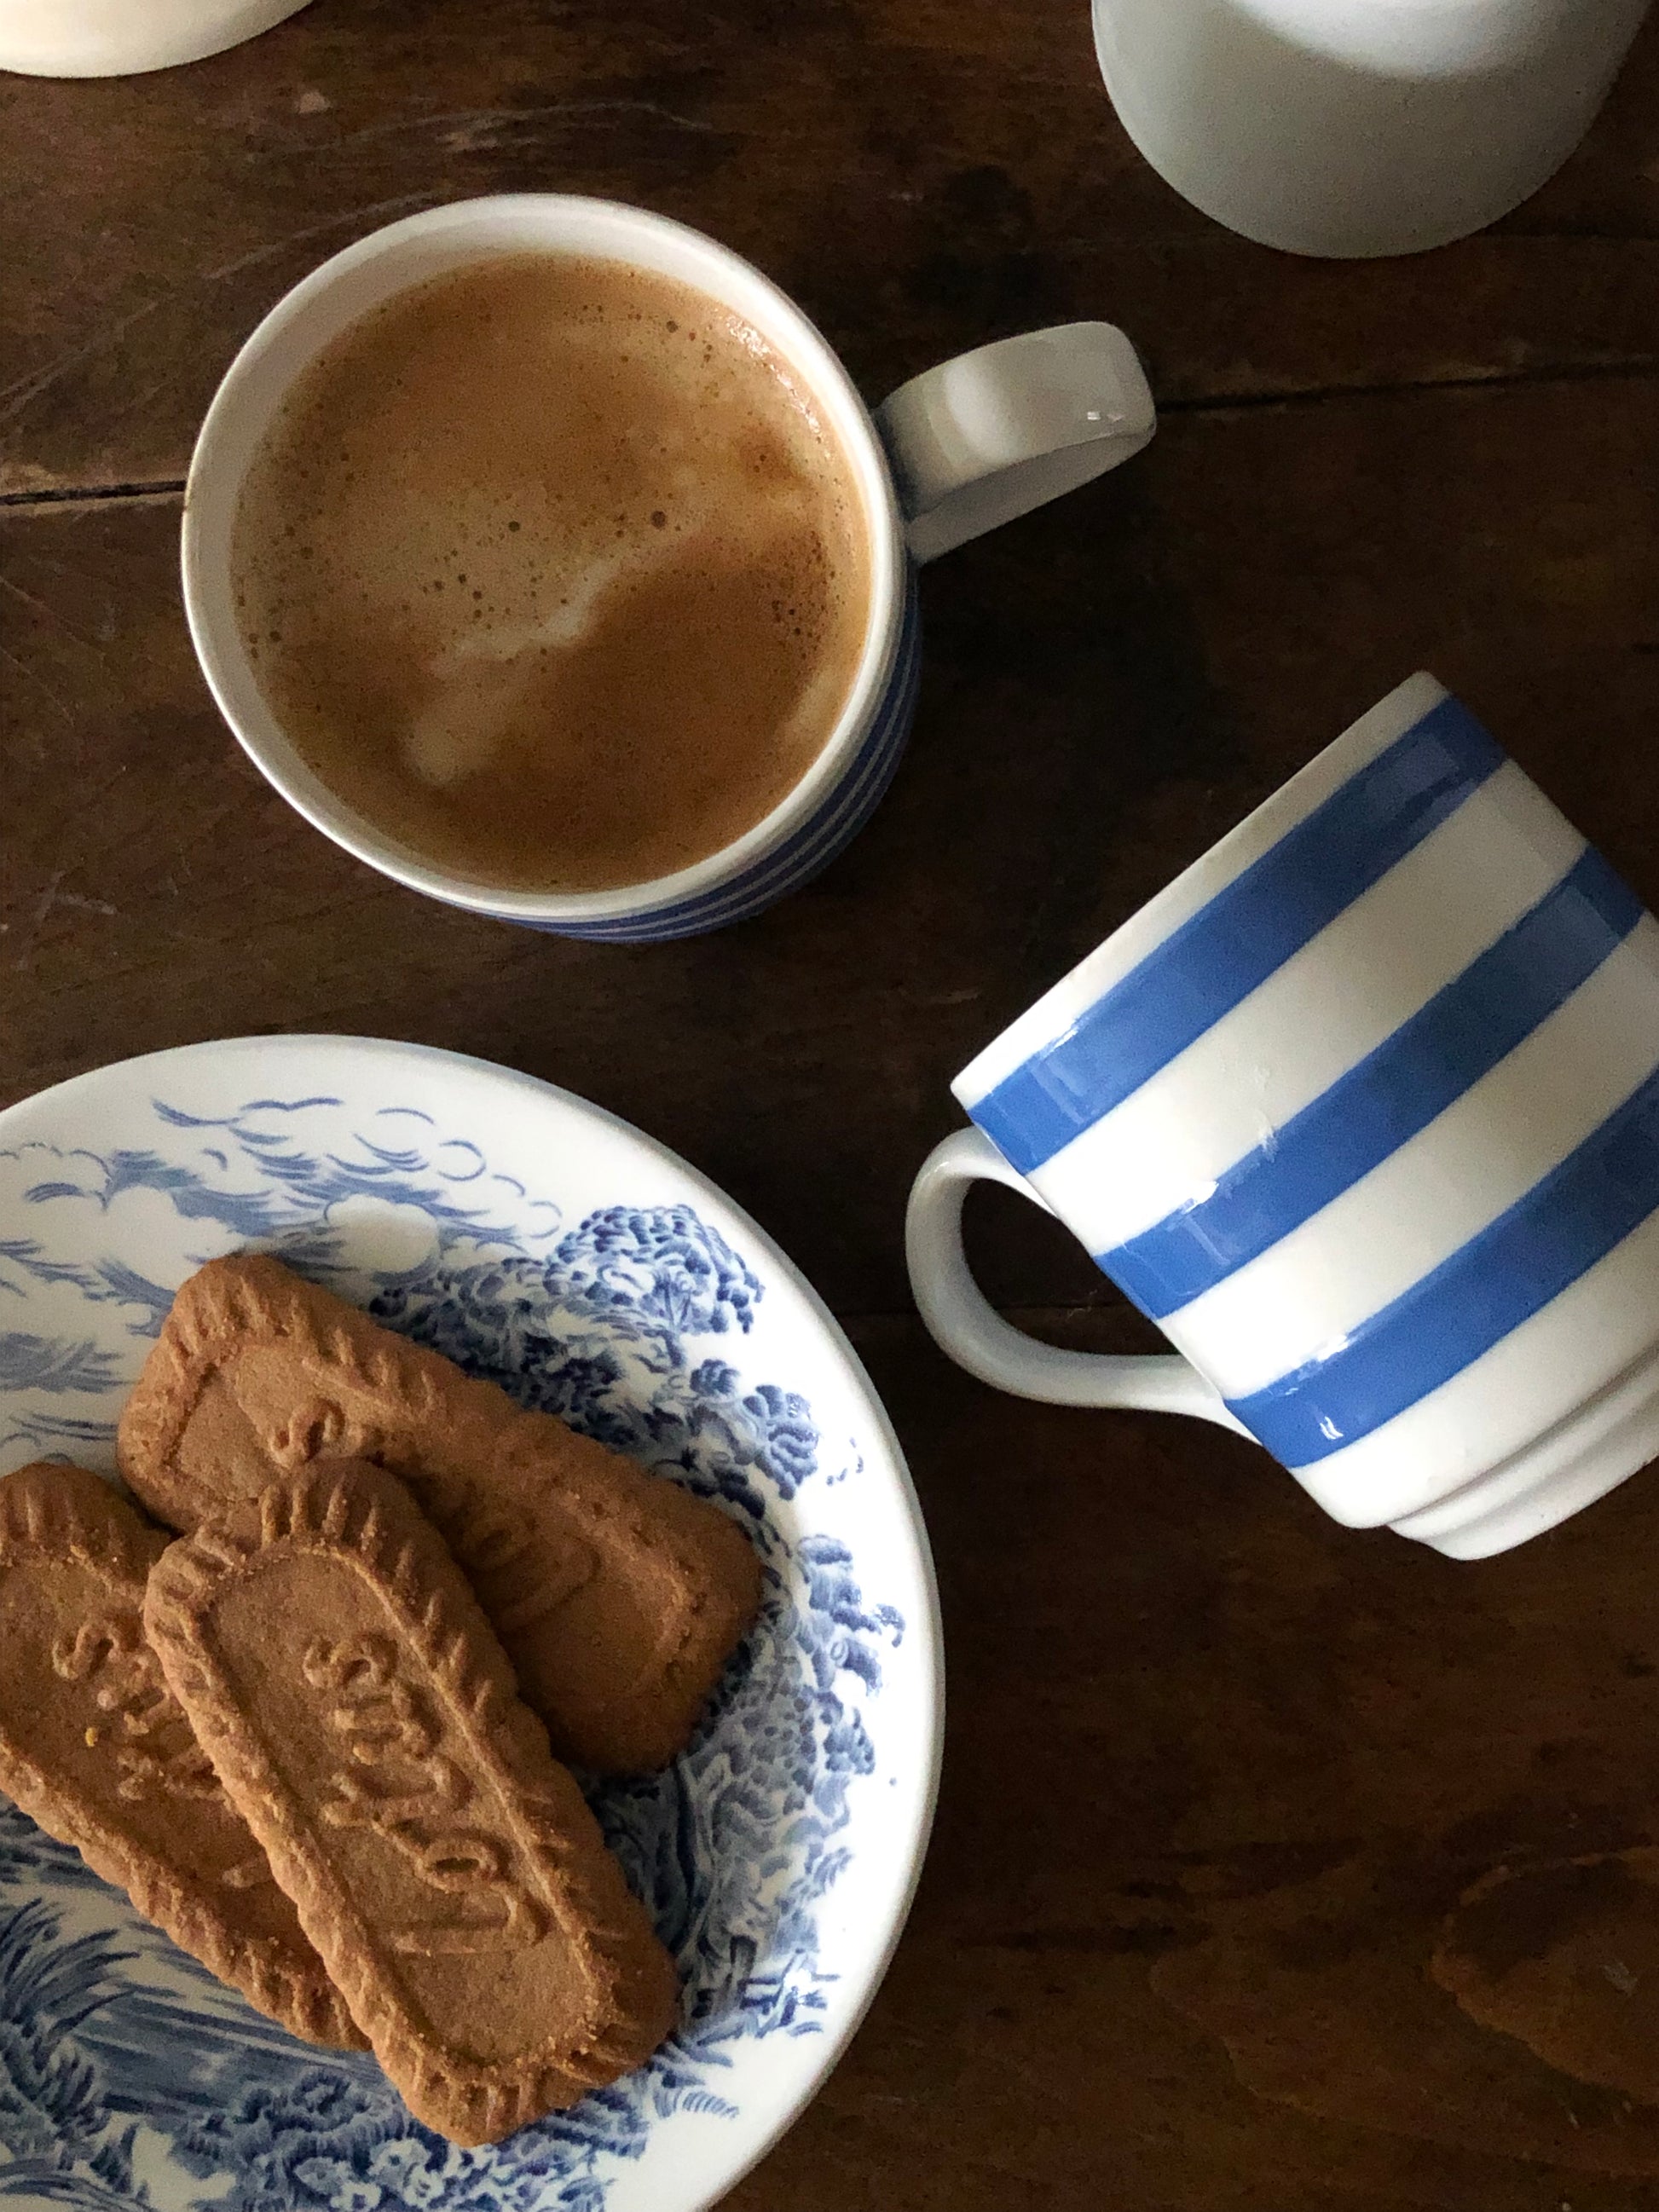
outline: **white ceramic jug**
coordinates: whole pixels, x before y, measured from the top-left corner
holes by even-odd
[[[1603,100],[1644,13],[1648,0],[1092,0],[1097,54],[1115,108],[1136,147],[1167,182],[1204,212],[1255,241],[1311,256],[1365,257],[1415,251],[1449,242],[1493,222],[1536,191],[1576,148]]]
[[[110,76],[142,72],[203,58],[254,36],[299,10],[307,0],[0,0],[0,70],[57,77]]]

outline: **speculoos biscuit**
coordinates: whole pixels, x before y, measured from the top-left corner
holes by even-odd
[[[726,1660],[755,1615],[761,1589],[758,1556],[743,1530],[720,1510],[543,1413],[522,1411],[495,1385],[469,1378],[447,1358],[399,1337],[267,1255],[240,1255],[208,1263],[185,1284],[124,1412],[118,1459],[127,1484],[157,1517],[185,1533],[280,1473],[330,1457],[364,1459],[398,1474],[452,1548],[514,1662],[522,1695],[546,1723],[559,1756],[607,1772],[640,1772],[663,1765],[683,1748]]]
[[[166,1682],[142,1625],[146,1577],[167,1544],[105,1480],[79,1468],[34,1463],[0,1479],[0,1785],[46,1832],[76,1848],[96,1874],[125,1891],[138,1909],[216,1975],[294,2033],[313,2042],[363,2048],[362,2039],[255,1838],[234,1808]]]
[[[149,1579],[145,1624],[171,1684],[389,2076],[416,2117],[462,2144],[489,2142],[639,2065],[669,2030],[678,2000],[675,1972],[568,1771],[553,1759],[543,1725],[514,1693],[511,1665],[442,1541],[394,1477],[362,1463],[333,1461],[282,1479],[168,1549]]]

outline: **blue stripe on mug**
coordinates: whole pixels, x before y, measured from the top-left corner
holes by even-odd
[[[908,580],[901,633],[886,696],[867,735],[845,775],[827,796],[818,812],[782,844],[764,855],[744,873],[690,901],[591,924],[531,922],[530,926],[562,935],[617,942],[657,942],[701,933],[750,916],[802,886],[836,859],[867,821],[896,773],[905,747],[919,690],[921,652],[918,596],[913,574]]]
[[[1406,1292],[1354,1329],[1340,1349],[1227,1405],[1287,1468],[1300,1470],[1369,1434],[1451,1379],[1574,1283],[1659,1208],[1659,1067],[1604,1122],[1511,1207]]]
[[[1382,1043],[1225,1174],[1206,1200],[1171,1214],[1139,1236],[1097,1256],[1097,1263],[1154,1320],[1170,1315],[1272,1247],[1414,1136],[1498,1063],[1576,991],[1635,927],[1642,903],[1592,848],[1528,913]]]
[[[1262,983],[1444,821],[1504,760],[1498,744],[1459,702],[1448,696],[1298,823],[1103,994],[1067,1032],[1024,1062],[970,1109],[973,1118],[1021,1173],[1030,1173],[1129,1096]]]

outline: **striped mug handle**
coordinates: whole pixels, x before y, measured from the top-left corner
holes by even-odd
[[[1095,478],[1142,449],[1154,434],[1156,415],[1152,395],[1133,347],[1121,330],[1104,322],[1083,322],[1031,331],[988,344],[927,370],[895,391],[874,414],[891,465],[912,557],[921,563]]]
[[[1049,1211],[1044,1201],[980,1130],[970,1127],[957,1133],[937,1146],[915,1181],[906,1216],[906,1255],[912,1289],[923,1321],[940,1348],[965,1370],[1000,1390],[1042,1402],[1185,1413],[1247,1434],[1210,1384],[1179,1355],[1123,1356],[1079,1353],[1045,1345],[1014,1328],[991,1307],[972,1277],[963,1249],[960,1217],[969,1185],[979,1179],[1000,1182]]]

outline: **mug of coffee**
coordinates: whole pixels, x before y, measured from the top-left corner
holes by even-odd
[[[936,1148],[911,1194],[907,1252],[916,1301],[937,1342],[965,1368],[997,1387],[1048,1402],[1165,1409],[1199,1415],[1256,1438],[1341,1522],[1389,1526],[1460,1559],[1497,1553],[1561,1521],[1659,1455],[1659,927],[1626,885],[1442,685],[1419,673],[1389,695],[1080,963],[968,1066],[951,1087],[975,1124]],[[1182,1356],[1125,1358],[1068,1352],[1033,1341],[991,1310],[968,1273],[959,1223],[966,1188],[982,1177],[1017,1188],[1060,1218]]]
[[[185,604],[199,659],[219,707],[253,762],[302,814],[350,852],[406,884],[453,904],[576,937],[643,940],[691,935],[754,914],[815,874],[862,826],[895,771],[913,712],[919,662],[915,564],[1106,471],[1147,442],[1155,424],[1150,392],[1129,342],[1109,324],[1079,324],[1002,341],[924,374],[871,416],[827,343],[779,289],[738,256],[678,222],[614,202],[526,194],[450,204],[398,222],[331,258],[274,308],[232,363],[203,424],[187,483],[182,548]]]

